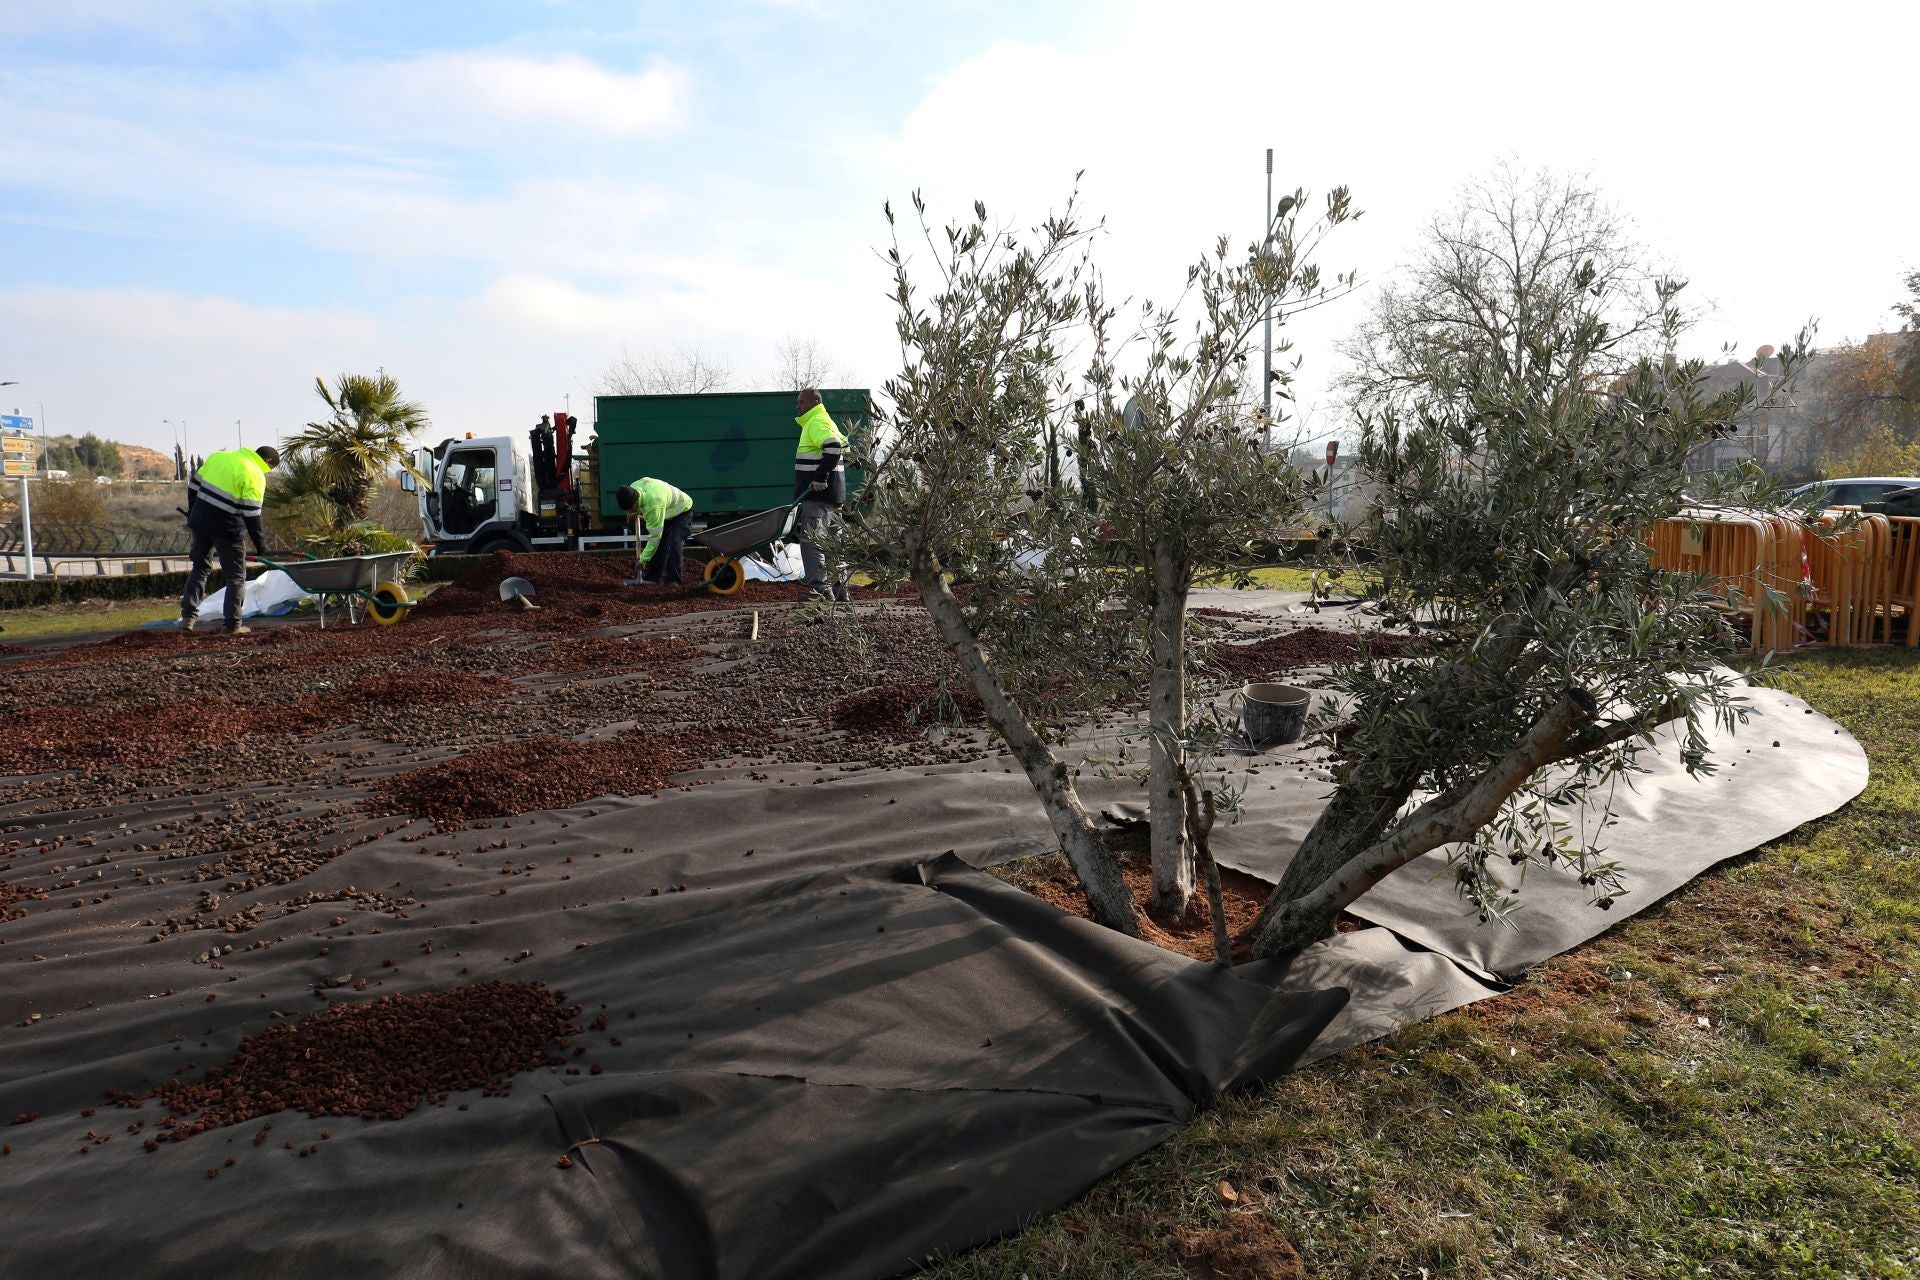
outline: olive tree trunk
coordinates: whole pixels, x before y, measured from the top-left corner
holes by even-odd
[[[1502,805],[1542,767],[1643,731],[1644,718],[1606,727],[1600,734],[1578,733],[1594,717],[1593,698],[1571,689],[1531,726],[1515,746],[1475,778],[1425,801],[1399,822],[1391,823],[1398,804],[1379,822],[1380,807],[1390,803],[1397,788],[1390,779],[1368,788],[1337,816],[1332,805],[1309,835],[1307,844],[1319,839],[1314,865],[1295,874],[1292,866],[1256,921],[1252,949],[1256,956],[1288,955],[1332,935],[1340,912],[1389,874],[1427,852],[1470,837],[1496,817]],[[1345,859],[1333,862],[1335,851],[1347,851]]]
[[[1058,759],[1007,694],[947,584],[936,556],[909,538],[910,572],[914,583],[944,642],[960,661],[982,703],[986,718],[1012,751],[1036,793],[1086,895],[1093,921],[1136,937],[1139,929],[1133,898],[1116,861],[1079,800],[1067,766]]]
[[[1154,549],[1150,602],[1149,773],[1150,857],[1153,887],[1152,910],[1166,918],[1179,917],[1187,911],[1194,887],[1193,871],[1186,844],[1187,813],[1181,780],[1186,764],[1187,699],[1185,668],[1188,575],[1172,549],[1162,545]]]

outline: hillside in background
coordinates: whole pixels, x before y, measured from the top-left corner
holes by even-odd
[[[104,476],[118,480],[173,480],[175,469],[172,457],[153,449],[104,439],[91,432],[80,436],[58,435],[37,438],[35,452],[43,470],[64,470],[78,478]]]

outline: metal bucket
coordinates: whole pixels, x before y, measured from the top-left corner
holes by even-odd
[[[1243,724],[1250,742],[1257,749],[1294,742],[1303,735],[1310,698],[1308,691],[1291,685],[1272,683],[1254,683],[1243,686]]]

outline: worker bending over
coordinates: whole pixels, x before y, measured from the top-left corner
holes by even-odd
[[[837,574],[829,585],[824,555],[815,538],[838,523],[838,512],[846,496],[844,451],[847,442],[814,388],[802,388],[796,400],[797,423],[801,429],[796,451],[795,474],[795,497],[801,499],[799,540],[805,577],[801,600],[846,599],[850,598],[844,576]]]
[[[181,629],[191,631],[196,627],[199,606],[205,597],[212,561],[216,556],[225,579],[224,633],[244,634],[251,630],[242,624],[246,586],[244,537],[251,540],[256,555],[265,553],[262,518],[267,475],[280,461],[279,451],[270,445],[254,449],[220,450],[208,456],[189,482],[187,520],[190,533],[190,571],[181,602]]]
[[[684,551],[693,522],[692,500],[689,495],[664,481],[648,476],[617,490],[616,501],[636,526],[636,536],[641,538],[638,553],[636,576],[623,584],[682,585]]]

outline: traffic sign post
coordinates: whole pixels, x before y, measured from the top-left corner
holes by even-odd
[[[31,457],[21,458],[7,457],[4,462],[5,476],[20,476],[21,489],[20,508],[26,580],[35,580],[31,518],[29,477],[33,474],[34,466]],[[34,421],[31,416],[13,415],[0,415],[0,433],[14,433],[6,437],[6,452],[14,452],[16,441],[19,446],[18,452],[26,453],[29,443],[23,437],[34,430]]]
[[[1327,494],[1328,520],[1330,525],[1333,519],[1334,508],[1333,495],[1333,470],[1338,454],[1339,443],[1337,439],[1331,439],[1326,443],[1325,454],[1327,470]]]

